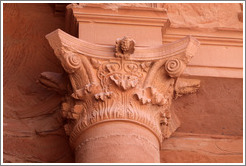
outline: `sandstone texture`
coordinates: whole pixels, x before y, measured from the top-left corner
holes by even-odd
[[[238,13],[242,12],[241,11],[241,5],[238,3],[183,3],[167,3],[163,5],[165,6],[164,7],[167,11],[169,17],[171,21],[171,26],[176,28],[181,27],[187,27],[185,28],[201,31],[201,30],[212,31],[218,30],[218,28],[225,28],[237,30],[240,29],[242,30],[243,26],[242,22],[239,21],[238,17]]]
[[[69,139],[63,127],[66,122],[61,113],[62,94],[52,91],[42,86],[38,81],[41,72],[41,82],[45,83],[50,77],[50,72],[65,73],[58,59],[54,56],[54,52],[44,36],[59,28],[64,31],[65,23],[65,16],[54,14],[54,10],[53,5],[47,4],[13,4],[3,4],[3,126],[3,163],[74,163],[76,160],[74,153],[69,144]],[[189,84],[191,86],[184,88],[181,82],[177,88],[177,98],[173,102],[171,109],[177,116],[180,121],[180,126],[174,134],[168,139],[164,140],[161,147],[160,162],[167,163],[238,163],[242,162],[243,150],[243,79],[212,77],[189,77],[180,78],[200,80]],[[220,29],[242,30],[242,7],[239,3],[227,4],[214,4],[210,3],[198,4],[178,4],[167,3],[163,4],[106,4],[104,8],[114,10],[126,6],[164,8],[171,22],[171,28],[187,28],[196,31],[211,32]],[[122,138],[126,143],[128,138]],[[136,145],[140,150],[143,148]],[[59,74],[56,79],[59,80]],[[55,86],[50,83],[49,86]],[[188,92],[197,92],[191,94]],[[82,161],[86,161],[85,157]]]
[[[45,39],[46,34],[58,28],[63,28],[64,24],[64,18],[54,16],[52,7],[48,4],[3,4],[3,15],[4,19],[3,24],[4,33],[3,40],[3,99],[3,153],[4,162],[32,162],[73,162],[72,154],[63,128],[61,116],[59,112],[59,105],[61,101],[61,97],[54,92],[46,90],[36,82],[40,73],[47,70],[52,71],[62,72],[62,70],[53,54],[52,50]]]

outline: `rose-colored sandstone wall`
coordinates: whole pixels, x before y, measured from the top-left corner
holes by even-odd
[[[193,77],[201,80],[201,86],[197,94],[191,94],[184,97],[179,98],[173,102],[172,107],[180,119],[182,124],[180,128],[176,131],[182,132],[186,132],[200,134],[230,135],[242,136],[243,134],[243,83],[242,79],[215,78]]]
[[[168,28],[163,36],[163,42],[166,43],[172,42],[188,34],[192,35],[200,41],[201,47],[200,45],[199,55],[193,58],[184,72],[186,74],[196,76],[224,77],[231,78],[243,78],[243,31],[242,10],[242,4],[236,3],[225,3],[221,4],[215,3],[203,3],[199,4],[191,3],[179,3],[171,4],[167,3],[163,5],[166,10],[171,23],[170,28]]]
[[[171,138],[163,142],[161,157],[161,162],[202,162],[202,163],[206,162],[210,163],[215,162],[243,162],[243,138],[242,140],[243,132],[243,83],[242,79],[215,78],[193,77],[201,80],[201,86],[199,92],[195,94],[192,94],[179,98],[173,102],[171,109],[175,110],[177,116],[180,118],[181,124],[180,128],[175,132]]]
[[[48,4],[4,4],[4,22],[3,26],[4,30],[3,81],[3,107],[4,113],[3,126],[4,132],[3,148],[4,162],[74,162],[74,156],[68,144],[68,140],[65,135],[59,110],[61,97],[54,92],[49,91],[36,83],[37,78],[41,72],[47,71],[62,72],[62,69],[54,55],[44,36],[57,28],[64,29],[64,17],[60,16],[55,16],[53,8]],[[243,80],[239,79],[199,77],[201,80],[201,86],[200,90],[197,94],[187,95],[177,99],[173,103],[172,109],[174,109],[181,121],[181,126],[174,135],[163,143],[161,154],[161,162],[242,162],[243,108]],[[212,4],[196,5],[168,4],[169,18],[175,20],[172,25],[179,26],[183,20],[187,20],[188,13],[182,13],[184,8],[188,11],[198,13],[210,7],[206,15],[215,15],[215,22],[208,24],[213,27],[218,19],[226,19],[220,25],[228,25],[232,17],[224,17],[227,12],[220,11],[220,6]],[[206,17],[201,18],[198,14],[197,19],[193,18],[189,20],[196,20],[199,24],[197,25],[207,28]],[[240,10],[236,5],[231,8],[230,13]],[[182,25],[194,26],[185,21]],[[173,11],[178,10],[180,14],[178,17]],[[234,23],[233,26],[238,27]]]
[[[4,4],[3,8],[4,18],[3,26],[4,30],[3,57],[3,95],[4,99],[3,104],[4,115],[3,124],[3,150],[4,162],[74,162],[73,157],[65,135],[59,111],[60,97],[54,93],[46,90],[40,85],[35,82],[42,71],[62,71],[61,67],[53,55],[53,51],[46,40],[45,35],[58,28],[63,28],[64,24],[64,17],[54,16],[52,7],[48,4]]]
[[[205,31],[213,31],[219,28],[242,29],[242,24],[243,23],[238,20],[238,14],[241,10],[240,4],[236,3],[200,3],[202,4],[196,3],[166,3],[164,6],[165,9],[167,9],[169,18],[171,22],[171,27],[179,28],[180,27],[193,28]]]

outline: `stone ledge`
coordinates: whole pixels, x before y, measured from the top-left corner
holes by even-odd
[[[173,136],[163,142],[162,146],[161,155],[161,162],[174,163],[232,163],[243,163],[243,136],[232,136],[218,135],[196,134],[176,132]]]

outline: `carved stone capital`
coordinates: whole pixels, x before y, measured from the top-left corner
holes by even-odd
[[[61,64],[67,73],[70,81],[70,88],[68,88],[62,104],[62,116],[68,120],[65,129],[70,138],[70,142],[73,146],[81,133],[91,127],[97,124],[112,121],[125,121],[139,125],[144,127],[153,133],[161,143],[164,138],[168,138],[173,131],[178,127],[176,116],[170,110],[170,106],[175,93],[177,78],[181,75],[189,61],[196,53],[200,43],[194,37],[188,36],[173,43],[154,48],[145,48],[135,47],[135,43],[133,39],[126,37],[117,40],[115,47],[92,44],[71,36],[58,29],[46,36],[49,42]]]

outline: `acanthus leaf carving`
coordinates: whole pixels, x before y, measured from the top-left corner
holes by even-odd
[[[137,76],[127,75],[118,74],[114,74],[110,76],[110,78],[113,82],[114,80],[114,83],[125,90],[129,90],[128,89],[136,87],[137,83],[138,85],[138,81],[139,81]]]
[[[142,64],[141,62],[141,67],[145,73],[146,72],[149,70],[149,69],[152,63],[153,62],[144,62]]]
[[[113,93],[114,92],[102,92],[95,94],[95,98],[98,100],[104,101],[108,98],[112,98],[111,97]]]
[[[165,99],[164,95],[158,92],[156,88],[150,87],[148,87],[144,89],[139,90],[137,93],[134,94],[136,95],[138,100],[143,104],[147,104],[150,103],[154,105],[162,106],[162,105],[166,104],[167,100],[168,99]]]
[[[99,87],[93,84],[89,84],[91,83],[87,84],[83,87],[83,88],[75,90],[74,91],[71,95],[71,97],[74,97],[72,98],[80,100],[84,100],[89,96],[87,95],[91,94],[101,91],[98,89],[100,89]]]
[[[91,62],[92,66],[96,69],[98,69],[101,64],[102,63],[98,60],[93,58],[91,58]]]

